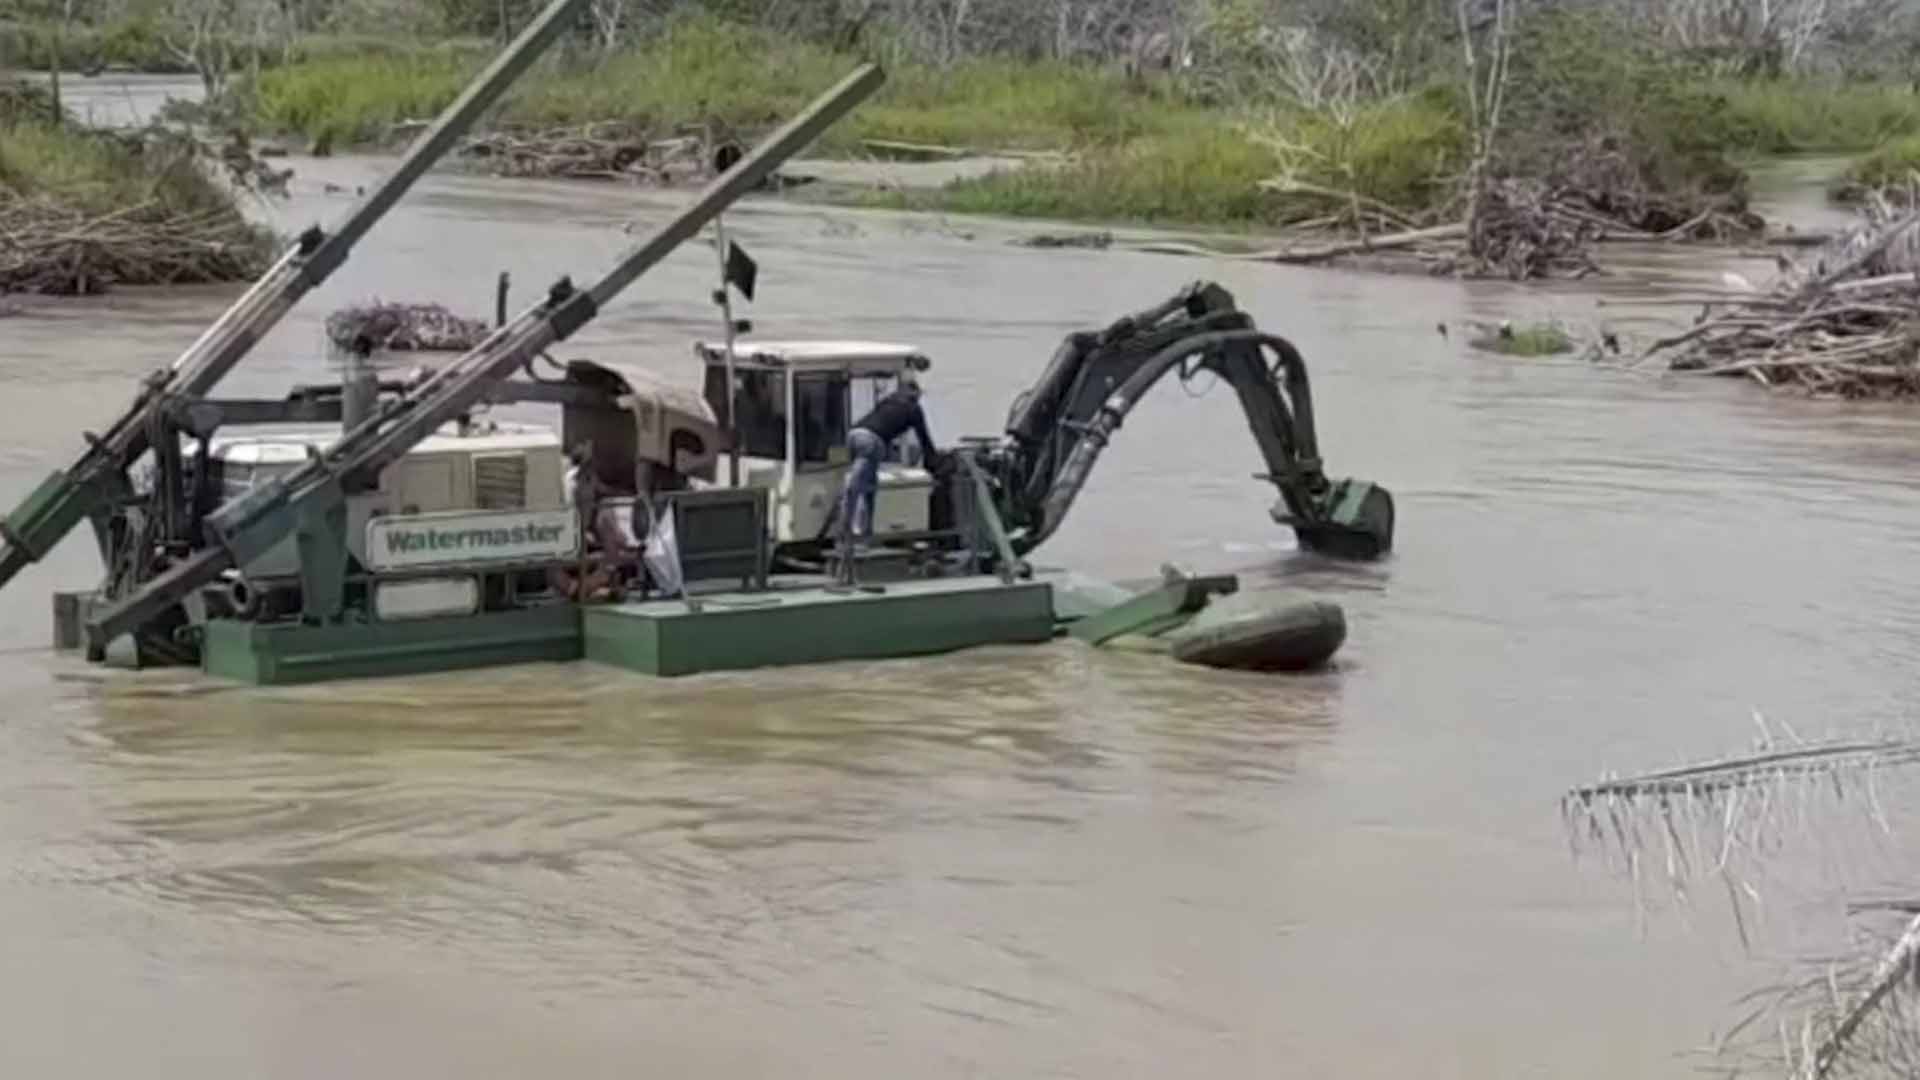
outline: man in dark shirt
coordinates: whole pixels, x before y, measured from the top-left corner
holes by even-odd
[[[932,460],[936,451],[920,404],[921,390],[911,375],[905,375],[894,392],[879,400],[871,411],[861,418],[849,432],[848,443],[853,460],[843,491],[841,506],[842,521],[852,539],[861,541],[871,538],[873,509],[877,492],[879,468],[891,443],[910,430],[919,441],[925,459]]]

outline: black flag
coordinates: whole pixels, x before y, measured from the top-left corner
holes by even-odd
[[[729,241],[729,248],[725,264],[724,281],[736,286],[745,298],[751,301],[754,297],[757,275],[757,264],[738,244]]]

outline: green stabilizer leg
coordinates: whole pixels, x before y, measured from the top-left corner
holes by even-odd
[[[298,520],[295,533],[302,586],[303,619],[313,626],[338,622],[344,613],[344,588],[348,568],[347,509],[344,495],[337,481],[321,489],[314,497],[301,503],[294,512]]]
[[[1237,577],[1233,575],[1198,576],[1170,575],[1166,582],[1129,600],[1076,622],[1069,631],[1070,636],[1096,647],[1121,636],[1152,636],[1181,624],[1207,605],[1213,596],[1237,592]]]

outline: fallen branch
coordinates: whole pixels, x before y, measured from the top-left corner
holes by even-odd
[[[1879,1005],[1903,978],[1914,972],[1916,956],[1920,956],[1920,917],[1915,917],[1881,962],[1867,991],[1820,1045],[1806,1065],[1805,1075],[1814,1080],[1826,1076],[1846,1048],[1847,1044],[1871,1011]]]
[[[1610,780],[1574,789],[1569,797],[1583,801],[1612,796],[1636,796],[1699,792],[1738,785],[1756,778],[1772,778],[1784,771],[1803,771],[1871,761],[1878,764],[1920,759],[1920,742],[1885,740],[1791,749],[1722,760],[1631,777]]]
[[[970,158],[993,158],[1030,161],[1063,159],[1068,155],[1056,150],[1032,150],[1005,148],[968,147],[881,139],[864,139],[861,146],[878,157],[910,161],[952,161]]]
[[[1460,222],[1368,238],[1361,238],[1308,247],[1285,248],[1248,252],[1227,252],[1185,242],[1167,241],[1149,241],[1119,245],[1118,249],[1136,252],[1246,261],[1292,264],[1311,264],[1347,255],[1404,249],[1426,243],[1457,240],[1466,236],[1466,226]]]
[[[1372,210],[1403,229],[1412,230],[1420,227],[1411,216],[1387,203],[1351,190],[1340,190],[1289,176],[1260,181],[1260,189],[1283,194],[1307,194]]]

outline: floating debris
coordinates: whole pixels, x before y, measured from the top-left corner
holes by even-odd
[[[1469,348],[1511,356],[1534,357],[1563,354],[1574,351],[1576,347],[1573,337],[1559,325],[1551,323],[1525,324],[1517,327],[1510,321],[1503,321],[1496,326],[1474,325],[1477,334],[1468,341]]]
[[[667,186],[703,182],[727,168],[743,154],[739,141],[724,133],[681,133],[664,137],[645,128],[623,122],[611,121],[548,129],[503,129],[464,139],[458,156],[478,164],[492,174],[516,178],[617,179]]]
[[[343,308],[330,313],[326,321],[326,333],[331,342],[343,349],[364,348],[377,351],[441,351],[466,352],[480,345],[492,331],[484,320],[462,317],[439,304],[405,304],[376,301],[368,305]]]
[[[1113,245],[1114,237],[1110,232],[1088,232],[1082,233],[1037,234],[1017,239],[1013,242],[1019,246],[1047,249],[1062,248],[1074,248],[1102,250]]]

